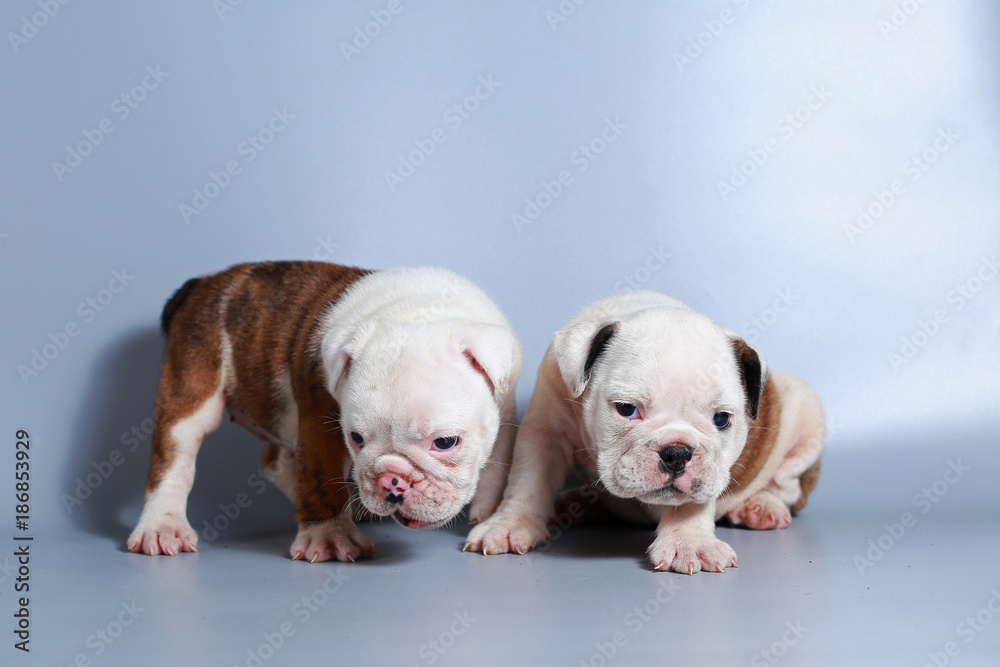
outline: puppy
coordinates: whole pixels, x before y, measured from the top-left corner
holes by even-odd
[[[546,524],[553,511],[555,497],[574,468],[586,481],[597,482],[615,513],[635,521],[657,521],[656,538],[647,552],[654,568],[690,574],[702,570],[721,572],[738,564],[734,550],[714,535],[715,522],[725,516],[734,524],[758,529],[787,528],[792,514],[801,509],[817,482],[824,443],[824,416],[818,397],[801,379],[780,372],[769,376],[763,358],[743,340],[672,298],[654,292],[636,291],[603,299],[586,307],[557,332],[541,363],[536,386],[517,436],[509,482],[497,513],[471,531],[465,549],[491,554],[513,551],[522,554],[548,538]]]
[[[154,555],[196,550],[198,537],[186,519],[186,501],[194,479],[195,458],[203,437],[217,427],[224,411],[267,443],[263,460],[269,475],[295,504],[298,533],[291,547],[292,559],[350,561],[373,554],[373,543],[352,523],[352,480],[365,510],[412,528],[433,528],[452,520],[470,500],[472,521],[491,515],[501,498],[516,428],[514,390],[521,363],[520,347],[506,319],[494,303],[467,279],[438,268],[405,268],[375,272],[316,262],[271,262],[238,265],[220,273],[188,281],[166,304],[161,321],[167,340],[154,417],[151,461],[144,508],[127,545],[131,551]]]

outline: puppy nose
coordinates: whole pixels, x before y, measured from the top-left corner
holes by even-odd
[[[389,473],[382,475],[379,479],[379,486],[386,494],[386,502],[392,504],[401,504],[404,499],[404,494],[410,487],[410,483],[399,475]]]
[[[666,472],[676,477],[681,475],[684,471],[686,462],[692,459],[692,451],[688,447],[677,445],[672,445],[664,448],[659,451],[659,455],[661,462],[661,468]]]

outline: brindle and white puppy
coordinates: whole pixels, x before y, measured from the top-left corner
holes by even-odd
[[[490,515],[500,502],[516,428],[514,390],[521,363],[520,347],[505,317],[491,300],[468,280],[442,269],[397,269],[374,272],[318,262],[270,262],[239,265],[217,274],[188,281],[167,304],[161,318],[167,341],[155,412],[152,451],[145,506],[127,545],[130,550],[154,555],[196,550],[197,535],[186,519],[186,502],[193,482],[195,458],[203,437],[218,426],[224,410],[266,443],[264,462],[270,476],[295,503],[298,532],[290,550],[293,559],[350,561],[373,552],[372,542],[353,524],[349,474],[357,484],[361,503],[372,514],[391,517],[409,528],[433,528],[453,519],[471,499],[473,521]]]
[[[742,339],[674,299],[654,292],[635,291],[597,301],[573,317],[556,335],[541,364],[534,393],[519,430],[508,485],[497,513],[471,531],[465,549],[486,553],[525,552],[548,538],[546,523],[552,514],[556,495],[574,468],[585,480],[600,483],[611,510],[631,520],[658,521],[656,537],[647,552],[654,568],[691,574],[699,570],[720,571],[736,565],[735,551],[714,535],[715,522],[722,517],[754,529],[786,528],[817,482],[824,441],[824,415],[818,397],[803,381],[787,373],[768,374],[764,359]]]

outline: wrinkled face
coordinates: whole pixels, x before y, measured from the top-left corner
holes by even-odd
[[[729,471],[742,451],[748,433],[747,398],[730,338],[708,319],[693,313],[666,317],[662,313],[646,314],[622,321],[620,328],[593,366],[592,377],[583,410],[585,426],[597,450],[597,466],[600,479],[611,494],[653,505],[677,505],[688,502],[704,503],[719,496],[729,483]]]
[[[454,518],[473,497],[481,469],[489,458],[499,427],[499,409],[484,373],[465,354],[450,345],[428,341],[403,347],[377,341],[352,360],[340,395],[341,425],[354,462],[354,476],[364,508],[378,516],[391,516],[401,525],[412,528],[435,528]]]

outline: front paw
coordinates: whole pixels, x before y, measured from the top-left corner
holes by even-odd
[[[149,517],[141,517],[139,523],[128,539],[127,546],[130,551],[150,555],[175,555],[182,551],[191,552],[197,552],[198,537],[184,516],[167,512],[159,515],[155,513]]]
[[[473,525],[481,523],[492,516],[499,504],[501,499],[498,494],[481,494],[477,492],[473,500],[469,513],[469,523]]]
[[[532,515],[521,515],[501,512],[492,516],[483,523],[474,527],[468,537],[463,550],[478,552],[488,555],[512,552],[520,554],[524,554],[539,543],[548,540],[549,536],[545,522]]]
[[[339,517],[320,523],[300,525],[298,533],[291,547],[290,553],[293,560],[307,560],[311,563],[333,560],[353,562],[360,557],[370,557],[374,552],[374,546],[370,539],[346,517]]]
[[[677,532],[660,533],[646,552],[654,568],[659,571],[667,570],[689,575],[699,571],[724,572],[726,567],[737,567],[736,554],[730,546],[710,533],[689,535]]]

